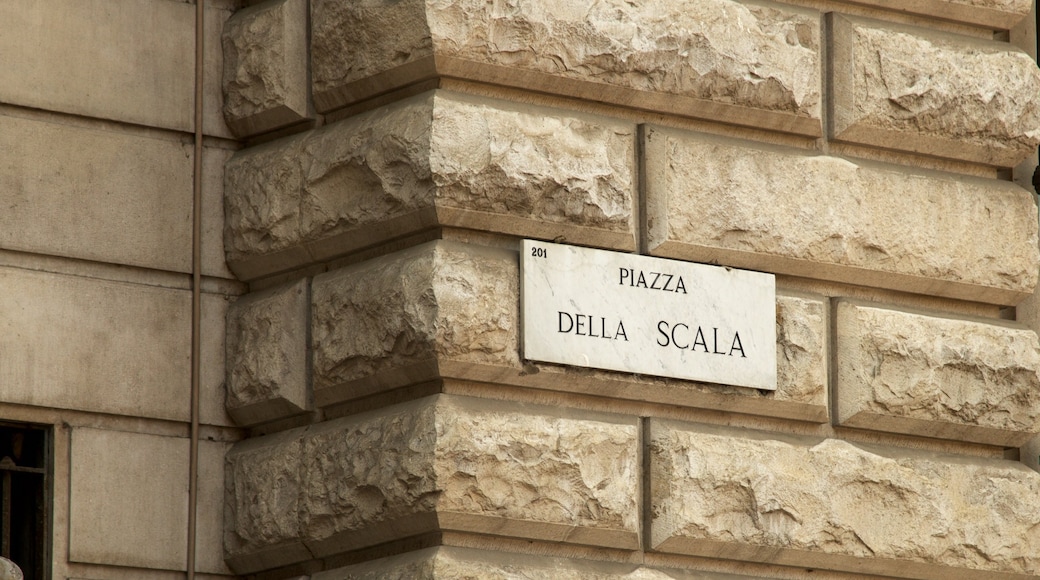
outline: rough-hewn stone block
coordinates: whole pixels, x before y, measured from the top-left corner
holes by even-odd
[[[446,225],[547,239],[563,236],[569,240],[624,249],[634,249],[634,126],[593,117],[565,115],[550,109],[521,109],[493,101],[477,102],[439,90],[302,135],[241,152],[228,163],[226,177],[226,246],[230,267],[245,279],[307,263],[329,259],[354,249],[430,227]]]
[[[189,442],[187,438],[169,437],[78,427],[72,431],[70,465],[69,561],[172,570],[185,570],[188,520]]]
[[[1040,571],[1040,475],[1016,462],[899,450],[871,450],[839,440],[784,440],[777,435],[651,420],[650,463],[651,547],[659,551],[835,569],[908,578],[947,579],[1026,578]]]
[[[837,419],[842,425],[1018,447],[1040,431],[1040,345],[1035,331],[1006,324],[947,319],[842,301],[837,307]]]
[[[181,272],[191,272],[192,161],[190,148],[174,139],[157,138],[0,115],[0,150],[8,152],[0,158],[0,203],[5,208],[0,214],[0,246],[7,249]],[[0,23],[4,8],[0,6]]]
[[[661,570],[633,564],[623,564],[538,556],[442,546],[426,549],[355,565],[322,572],[312,575],[312,580],[448,580],[469,579],[492,580],[539,580],[547,578],[562,580],[757,580],[756,576],[700,572],[689,572],[671,569]]]
[[[833,138],[842,140],[1008,167],[1036,151],[1040,138],[1040,73],[1033,58],[1006,43],[938,33],[850,17],[833,16],[832,74],[833,92]]]
[[[5,34],[0,35],[0,51],[7,63],[0,71],[0,102],[185,131],[193,130],[194,44],[195,7],[189,3],[147,0],[49,0],[45,2],[5,2],[0,5],[0,20],[5,26]]]
[[[236,12],[225,24],[222,39],[224,66],[223,70],[224,114],[230,129],[239,137],[257,134],[305,120],[309,114],[307,68],[307,0],[270,0]]]
[[[265,291],[247,295],[237,300],[229,309],[227,320],[227,411],[239,425],[252,425],[303,413],[309,408],[307,333],[310,298],[306,279]]]
[[[189,421],[191,317],[191,295],[189,291],[0,267],[0,285],[4,290],[0,304],[0,399],[8,403],[183,421]]]
[[[708,262],[717,261],[731,266],[1001,304],[1012,304],[1030,295],[1037,282],[1037,209],[1032,195],[1010,182],[923,172],[911,173],[902,168],[770,148],[752,148],[740,142],[651,127],[646,139],[648,245],[653,255]]]
[[[313,284],[312,337],[315,405],[326,406],[411,384],[446,378],[509,384],[687,406],[704,407],[816,421],[827,420],[824,303],[811,297],[779,296],[777,304],[778,389],[772,392],[563,366],[526,364],[519,359],[519,276],[515,253],[448,242],[436,242],[318,276]]]
[[[686,1],[662,0],[634,3],[619,0],[563,7],[548,0],[509,3],[508,7],[468,0],[390,2],[383,0],[361,3],[338,0],[315,0],[312,15],[312,56],[314,100],[323,112],[398,86],[441,75],[468,79],[679,114],[814,135],[820,133],[820,18],[818,12],[770,3],[743,3],[730,0]]]
[[[579,416],[531,407],[521,411],[474,400],[437,396],[360,416],[341,419],[238,444],[229,455],[225,543],[229,565],[240,574],[314,557],[319,558],[433,530],[455,530],[631,549],[637,548],[638,492],[638,430],[636,422],[595,415]]]

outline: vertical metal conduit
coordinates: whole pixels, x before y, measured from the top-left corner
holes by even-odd
[[[201,266],[202,171],[203,141],[204,23],[204,0],[196,0],[195,23],[195,62],[193,186],[192,249],[192,311],[191,334],[191,387],[189,475],[187,548],[186,568],[188,580],[194,580],[196,564],[196,545],[199,437],[200,377]]]

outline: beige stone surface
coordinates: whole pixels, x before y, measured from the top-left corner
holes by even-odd
[[[903,168],[820,155],[810,155],[666,129],[649,128],[646,141],[648,246],[653,255],[723,264],[771,272],[999,304],[1012,304],[1031,294],[1037,282],[1037,211],[1032,195],[1010,182],[927,172],[910,172]]]
[[[231,279],[235,277],[228,267],[225,258],[223,235],[224,231],[224,167],[234,152],[230,150],[213,147],[204,148],[203,165],[202,213],[201,219],[202,237],[202,275]]]
[[[1004,30],[1010,29],[1030,14],[1031,4],[1030,0],[859,0],[858,4],[873,6],[932,16],[946,20],[952,20]]]
[[[187,438],[171,437],[87,428],[75,428],[71,435],[70,471],[69,560],[75,562],[185,571],[187,544],[189,467],[189,442]]]
[[[226,454],[231,447],[229,443],[201,440],[199,444],[196,540],[196,571],[201,573],[231,575],[232,573],[225,563],[222,543],[224,518],[222,517],[224,508],[225,476],[224,463]]]
[[[656,0],[633,4],[619,0],[563,7],[549,1],[509,2],[501,7],[471,0],[447,0],[351,3],[340,0],[317,0],[313,6],[312,59],[315,102],[324,112],[388,87],[439,74],[728,121],[818,134],[820,114],[820,18],[817,12],[769,3],[744,3],[725,0],[702,2]]]
[[[227,411],[239,425],[253,425],[303,413],[311,407],[307,371],[308,343],[309,295],[308,280],[302,279],[266,291],[253,293],[239,298],[229,307],[227,319]]]
[[[301,135],[240,152],[228,163],[225,182],[226,248],[230,267],[243,279],[341,255],[360,247],[440,224],[548,239],[559,237],[629,249],[634,248],[634,126],[592,117],[573,117],[552,109],[522,108],[495,101],[475,101],[438,90]]]
[[[1031,57],[1008,44],[896,26],[855,17],[837,16],[833,17],[832,81],[834,89],[833,135],[835,139],[1010,167],[1035,151],[1040,139],[1040,71]]]
[[[205,3],[204,22],[204,57],[203,126],[205,135],[227,138],[234,137],[224,119],[223,112],[224,99],[222,81],[224,67],[221,37],[225,23],[241,5],[235,0],[212,0]]]
[[[716,556],[911,578],[949,579],[1030,577],[1040,572],[1040,535],[1034,533],[1040,524],[1040,475],[1013,461],[932,454],[907,450],[872,450],[839,440],[784,440],[777,435],[651,420],[650,453],[651,545],[657,551]]]
[[[228,307],[233,298],[222,294],[212,294],[203,292],[201,305],[200,352],[201,359],[200,374],[200,423],[207,425],[235,426],[235,424],[227,412],[226,405],[227,396],[226,381],[226,323]]]
[[[0,149],[7,152],[0,161],[0,201],[5,209],[0,215],[0,248],[183,272],[191,272],[191,231],[192,171],[191,148],[177,141],[0,115]],[[0,7],[0,21],[6,22],[1,14],[8,8]]]
[[[37,2],[6,2],[0,5],[0,20],[8,32],[0,37],[0,51],[6,63],[0,72],[0,102],[184,131],[193,129],[194,43],[195,6],[189,3],[158,0],[50,0]]]
[[[4,288],[0,309],[0,400],[17,404],[184,421],[189,421],[191,318],[191,295],[190,291],[0,267],[0,287]]]
[[[777,297],[778,389],[772,392],[562,366],[526,364],[519,359],[519,293],[516,254],[442,240],[318,276],[313,285],[312,338],[315,404],[322,407],[407,385],[446,378],[508,384],[607,397],[718,409],[812,421],[827,421],[826,362],[826,324],[823,303],[819,297],[794,295]]]
[[[573,414],[542,408],[517,409],[494,403],[440,395],[359,416],[345,418],[238,444],[229,455],[225,542],[229,565],[240,574],[315,557],[325,557],[426,531],[455,530],[632,549],[637,546],[638,512],[638,428],[635,420]]]
[[[304,120],[309,114],[308,91],[308,8],[306,0],[269,0],[238,11],[225,23],[222,36],[223,64],[224,115],[231,130],[240,137],[255,135]]]
[[[1026,466],[1040,473],[1040,436],[1037,436],[1023,446],[1020,450],[1020,459]]]
[[[13,562],[5,558],[0,558],[0,580],[23,580],[24,577],[19,567]]]
[[[1008,324],[948,319],[843,301],[837,305],[837,420],[842,425],[1018,447],[1040,432],[1040,343],[1034,331]]]
[[[445,579],[518,580],[541,580],[548,578],[568,580],[753,580],[758,577],[693,571],[661,570],[630,564],[619,564],[586,560],[549,557],[442,546],[420,550],[351,566],[325,571],[312,575],[312,580],[430,580]]]

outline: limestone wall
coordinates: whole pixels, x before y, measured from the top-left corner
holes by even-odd
[[[44,525],[37,561],[24,561],[26,539],[17,528],[3,540],[14,542],[12,557],[28,578],[87,579],[183,577],[188,570],[193,357],[199,363],[200,422],[195,571],[208,578],[233,578],[222,554],[223,460],[227,446],[243,436],[224,409],[224,315],[232,298],[247,290],[226,267],[223,249],[223,165],[240,146],[222,118],[220,31],[239,3],[222,0],[205,2],[204,53],[201,256],[193,258],[193,206],[196,7],[194,3],[165,0],[46,0],[0,4],[0,121],[0,365],[0,458],[9,457],[25,469],[9,431],[29,425],[48,429],[43,475],[46,507],[32,516]],[[192,357],[192,270],[201,270],[200,356]],[[12,499],[15,513],[33,510],[36,500],[16,483]],[[2,578],[17,577],[0,565]]]
[[[224,187],[226,264],[251,290],[227,310],[227,408],[236,424],[251,431],[225,455],[223,553],[231,571],[264,578],[825,578],[1008,579],[1040,576],[1040,473],[1035,471],[1040,423],[1040,320],[1034,300],[1040,266],[1036,199],[1028,184],[1040,142],[1040,73],[1029,53],[1033,26],[1028,3],[981,0],[576,2],[436,0],[267,0],[235,12],[223,30],[223,114],[244,147],[226,161]],[[521,355],[519,241],[527,238],[775,273],[777,388],[771,391],[534,362]]]

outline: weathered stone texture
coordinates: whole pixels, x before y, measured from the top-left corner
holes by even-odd
[[[181,272],[191,272],[192,161],[190,148],[176,139],[158,138],[0,114],[0,149],[7,152],[0,160],[0,203],[5,209],[0,215],[0,246],[6,249]]]
[[[302,542],[315,558],[435,529],[455,529],[635,548],[637,523],[637,427],[634,421],[618,423],[499,409],[480,403],[441,396],[422,400],[369,415],[332,421],[313,428],[282,433],[270,446],[249,442],[229,455],[228,522],[225,544],[231,567],[240,573],[259,570],[274,562],[287,563],[304,559],[284,547]]]
[[[301,413],[309,408],[307,376],[309,297],[307,280],[302,280],[265,292],[251,294],[236,301],[229,309],[227,320],[227,410],[239,425],[251,425]]]
[[[954,320],[879,308],[843,301],[837,306],[838,418],[840,424],[1018,447],[1040,430],[1040,343],[1035,332],[1023,328],[972,321]]]
[[[757,577],[703,572],[687,572],[675,570],[659,570],[635,565],[555,558],[441,546],[314,574],[312,580],[452,580],[467,579],[494,580],[542,580],[549,578],[564,580],[752,580]]]
[[[226,177],[226,245],[230,267],[245,278],[309,262],[326,259],[374,242],[440,224],[545,238],[563,234],[624,248],[634,247],[632,217],[634,193],[634,127],[583,117],[562,116],[549,109],[523,110],[474,102],[438,91],[368,113],[303,135],[241,152],[229,162]]]
[[[0,558],[0,580],[23,580],[24,577],[22,572],[18,566],[13,562],[5,558]]]
[[[8,63],[0,71],[0,102],[183,131],[193,131],[193,108],[194,6],[188,3],[145,0],[50,0],[45,2],[15,2],[0,4],[0,20],[5,26],[5,34],[0,35],[0,52]]]
[[[141,568],[185,571],[188,520],[189,440],[185,437],[171,437],[89,428],[75,428],[71,434],[69,468],[68,557],[70,561]]]
[[[449,71],[452,75],[622,103],[674,107],[678,98],[701,101],[684,111],[710,119],[721,114],[736,122],[786,124],[803,132],[818,132],[820,115],[820,20],[817,12],[770,4],[745,4],[728,0],[701,2],[654,1],[634,4],[618,0],[566,7],[550,2],[508,2],[496,6],[472,0],[446,0],[350,3],[339,0],[315,1],[312,45],[315,100],[323,111],[340,106],[364,94],[350,85],[409,63],[413,71],[396,73],[403,79]],[[769,119],[776,112],[788,120]]]
[[[191,309],[190,291],[11,268],[0,268],[0,287],[4,288],[0,311],[0,399],[8,403],[180,421],[189,421]]]
[[[270,0],[236,12],[225,24],[222,37],[224,64],[223,73],[224,115],[229,127],[239,136],[253,135],[301,121],[308,116],[307,47],[307,0]]]
[[[512,255],[502,252],[487,254],[471,253],[460,246],[442,242],[430,244],[395,255],[391,260],[377,260],[317,277],[314,282],[313,339],[315,391],[348,383],[377,373],[434,361],[440,358],[518,368],[518,271]]]
[[[1040,136],[1040,71],[1031,57],[1005,43],[928,32],[835,15],[832,75],[834,90],[834,138],[849,141],[1011,167],[1036,150]]]
[[[776,308],[777,326],[777,399],[803,402],[823,407],[827,406],[826,317],[824,304],[821,300],[795,296],[778,295]]]
[[[1007,578],[998,573],[1028,575],[1040,574],[1040,475],[1015,462],[979,458],[969,462],[959,457],[905,451],[888,457],[839,440],[787,442],[768,434],[703,427],[653,420],[649,447],[652,506],[651,544],[655,550],[694,554],[725,554],[727,558],[769,561],[773,563],[828,568],[915,578]]]
[[[892,167],[825,156],[808,156],[775,149],[752,149],[730,140],[698,137],[691,133],[650,128],[646,137],[647,223],[650,251],[655,255],[702,261],[716,260],[733,266],[1002,304],[1014,303],[1031,293],[1037,282],[1037,209],[1031,195],[1014,184],[1001,181],[927,173],[912,173]]]

